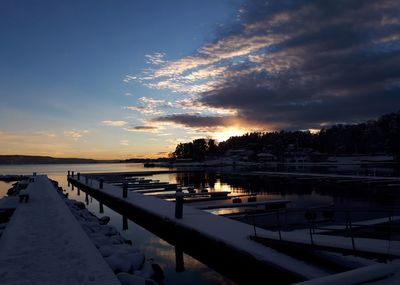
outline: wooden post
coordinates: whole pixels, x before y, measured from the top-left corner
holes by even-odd
[[[180,219],[183,217],[183,210],[184,194],[181,192],[176,192],[175,210],[175,218]]]
[[[89,198],[87,193],[85,193],[85,199],[86,205],[89,205]]]
[[[102,189],[103,187],[104,179],[100,178],[99,183],[99,188]]]
[[[99,202],[99,213],[104,213],[104,209],[103,204],[102,202]]]
[[[77,179],[80,180],[80,173],[78,171],[77,175]]]
[[[277,215],[276,214],[277,224],[278,232],[279,236],[279,240],[282,240],[281,232],[280,217],[279,208],[276,213]]]
[[[182,250],[181,246],[177,245],[175,247],[176,266],[176,272],[181,272],[185,271],[184,262],[183,254],[183,250]]]
[[[67,178],[68,177],[70,176],[70,170],[68,170]]]
[[[128,186],[127,182],[124,182],[123,185],[123,194],[122,196],[123,198],[127,198],[128,194]]]
[[[123,222],[122,229],[123,231],[128,230],[128,219],[124,214],[123,217]]]
[[[72,171],[72,177],[74,177],[74,171]]]

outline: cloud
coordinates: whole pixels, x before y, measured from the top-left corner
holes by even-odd
[[[126,128],[125,130],[132,132],[147,132],[154,133],[159,131],[159,127],[155,126],[142,125],[140,126],[131,126]]]
[[[149,97],[139,97],[138,102],[139,106],[126,106],[125,108],[129,110],[136,111],[142,114],[149,115],[159,115],[163,113],[159,108],[160,107],[165,106],[163,107],[167,106],[165,100],[151,98]]]
[[[158,115],[163,113],[163,112],[152,108],[147,106],[127,106],[123,108],[137,112],[146,115]]]
[[[165,53],[155,52],[157,53],[151,54],[145,55],[145,56],[147,59],[147,63],[155,65],[158,65],[166,63],[166,62],[163,58],[165,57]]]
[[[70,131],[64,131],[64,135],[67,137],[69,137],[76,141],[77,141],[85,135],[83,134],[86,134],[90,132],[87,130],[72,130]]]
[[[277,0],[273,1],[249,0],[241,7],[239,22],[219,34],[216,40],[201,47],[194,53],[177,60],[161,63],[158,68],[145,74],[131,75],[132,80],[138,80],[148,87],[158,89],[167,89],[195,96],[174,103],[174,106],[186,110],[194,110],[202,114],[178,114],[160,116],[155,120],[196,127],[237,124],[262,126],[266,129],[275,128],[300,129],[319,128],[329,123],[342,122],[355,122],[376,117],[381,114],[393,111],[400,105],[400,71],[400,2],[393,0],[370,1],[360,0],[341,0],[328,2],[323,0],[304,1]],[[203,114],[208,110],[230,110],[237,120],[221,115],[207,117]]]
[[[109,126],[113,126],[118,127],[124,126],[128,124],[128,122],[121,120],[104,120],[106,121],[102,121],[102,124]]]
[[[120,145],[125,146],[129,146],[129,141],[127,140],[120,140]]]
[[[152,120],[152,122],[161,123],[171,123],[188,127],[195,128],[207,128],[220,127],[224,126],[229,125],[237,119],[235,117],[227,116],[203,116],[198,113],[183,113],[181,114],[175,114],[157,117]]]
[[[38,131],[34,132],[35,135],[44,136],[51,138],[55,138],[56,136],[56,134],[50,132],[42,131]],[[1,135],[1,131],[0,133]]]
[[[124,95],[127,96],[133,96],[133,94],[129,92],[125,92]]]

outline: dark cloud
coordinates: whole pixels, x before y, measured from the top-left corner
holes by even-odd
[[[282,35],[286,39],[264,49],[253,52],[239,62],[231,62],[224,77],[214,89],[198,96],[200,103],[211,107],[237,109],[240,117],[246,121],[286,128],[316,128],[325,123],[352,122],[373,118],[400,108],[400,1],[381,0],[377,1],[346,0],[330,1],[252,1],[244,4],[243,25],[230,31],[230,35],[246,37],[257,35],[261,36]],[[223,117],[204,117],[184,114],[161,117],[157,120],[172,121],[189,126],[211,126],[228,123]]]
[[[154,131],[158,130],[158,127],[154,126],[131,126],[126,129],[129,131]]]
[[[201,116],[200,114],[192,113],[186,113],[182,114],[174,114],[165,116],[161,116],[153,119],[154,122],[158,122],[171,123],[183,125],[188,127],[201,128],[209,128],[216,127],[225,126],[229,125],[233,118],[229,116]]]

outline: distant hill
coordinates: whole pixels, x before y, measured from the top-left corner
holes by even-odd
[[[111,162],[113,161],[95,160],[91,159],[73,158],[57,158],[46,156],[38,156],[18,155],[0,155],[0,164],[68,164],[91,163]]]

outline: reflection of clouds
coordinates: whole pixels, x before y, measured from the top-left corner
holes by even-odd
[[[222,276],[214,271],[207,271],[202,274],[206,280],[207,280],[215,284],[224,285],[235,285],[236,283]]]
[[[171,263],[175,264],[175,248],[174,246],[159,238],[150,238],[146,243],[146,244],[143,248],[149,254],[153,253],[157,258],[157,262]],[[200,269],[207,268],[204,264],[196,260],[190,256],[184,253],[184,260],[185,268],[191,270],[196,269],[196,270]]]

